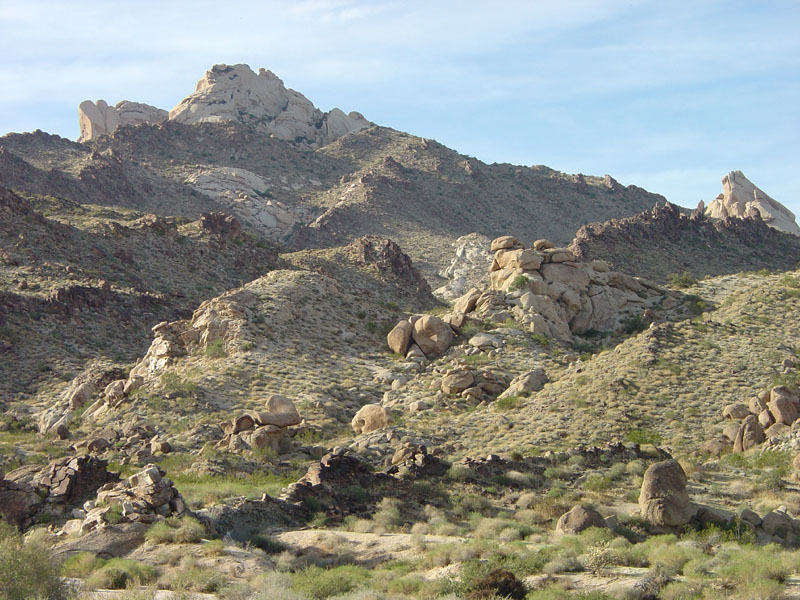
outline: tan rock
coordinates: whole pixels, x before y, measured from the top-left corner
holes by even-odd
[[[764,433],[767,439],[772,439],[781,436],[789,434],[792,428],[782,423],[775,423],[766,429]]]
[[[679,527],[688,523],[691,517],[689,497],[686,488],[687,481],[685,473],[679,463],[674,460],[668,460],[651,465],[644,474],[639,500],[640,511],[643,518],[655,525],[673,527]]]
[[[768,225],[779,230],[796,235],[800,235],[800,228],[796,223],[794,214],[787,208],[769,196],[747,179],[741,171],[732,171],[722,179],[723,192],[705,208],[705,213],[712,218],[725,218],[729,216],[742,218],[752,215],[755,209]]]
[[[576,505],[569,511],[561,516],[558,521],[556,527],[556,532],[562,534],[576,534],[591,527],[606,528],[606,523],[604,518],[593,508]]]
[[[521,247],[521,244],[518,239],[512,236],[502,236],[495,239],[491,242],[490,250],[493,252],[503,249],[509,249]]]
[[[763,429],[758,420],[754,415],[750,415],[742,421],[736,436],[734,443],[734,452],[742,452],[764,442],[765,436]]]
[[[356,434],[366,433],[386,427],[390,422],[390,416],[387,410],[382,406],[378,404],[367,404],[360,409],[352,419],[351,426]]]
[[[445,352],[449,347],[453,340],[454,336],[451,326],[437,317],[430,315],[425,315],[416,321],[413,328],[412,337],[414,341],[422,351],[429,358],[438,356]]]
[[[764,409],[759,413],[758,418],[759,423],[765,430],[775,423],[774,419],[771,413],[768,409]]]
[[[551,241],[546,239],[539,239],[534,241],[533,248],[536,250],[545,250],[555,248],[555,244]]]
[[[453,305],[453,311],[459,313],[468,314],[474,310],[478,299],[483,292],[477,288],[471,288],[468,292],[455,301]]]
[[[723,412],[723,418],[733,419],[740,420],[745,418],[751,414],[749,408],[745,405],[741,403],[728,404],[728,405],[724,407]]]
[[[798,417],[798,411],[792,399],[786,395],[782,394],[774,394],[768,404],[768,408],[776,423],[781,423],[787,425],[791,425]]]
[[[410,322],[405,320],[399,322],[387,335],[387,343],[392,352],[399,354],[405,354],[412,336],[413,326]]]
[[[552,263],[543,265],[540,271],[545,281],[554,281],[562,283],[568,287],[578,292],[587,290],[590,282],[589,277],[585,271],[570,263]]]
[[[473,386],[474,384],[474,377],[472,373],[468,371],[454,371],[449,373],[443,378],[440,386],[442,391],[447,394],[457,394]]]
[[[763,411],[767,409],[767,405],[765,401],[761,400],[757,395],[749,399],[748,404],[749,411],[753,414],[758,415]]]

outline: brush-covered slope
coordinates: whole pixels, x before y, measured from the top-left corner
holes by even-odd
[[[676,274],[688,271],[696,277],[721,275],[747,270],[795,268],[800,260],[800,238],[773,228],[757,216],[749,217],[728,217],[719,220],[706,218],[701,212],[694,211],[691,215],[684,214],[674,205],[659,206],[631,217],[586,225],[578,230],[570,247],[573,252],[584,260],[603,258],[621,270],[664,282],[669,274]]]
[[[151,328],[160,321],[173,320],[189,313],[201,300],[255,278],[281,263],[274,249],[240,230],[237,223],[217,213],[196,222],[31,195],[24,198],[0,187],[0,351],[0,397],[6,399],[57,386],[73,377],[89,358],[107,362],[130,361],[148,347]]]

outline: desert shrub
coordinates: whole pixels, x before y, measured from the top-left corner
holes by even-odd
[[[662,438],[657,432],[647,429],[632,429],[625,435],[627,442],[635,443],[640,445],[649,444],[655,445],[661,442]]]
[[[64,560],[61,566],[61,572],[63,576],[75,578],[85,578],[98,569],[105,565],[106,560],[98,557],[93,552],[82,552],[71,556]]]
[[[523,582],[517,579],[511,572],[500,569],[493,569],[484,575],[472,581],[469,587],[468,600],[477,600],[488,599],[497,597],[521,600],[525,598],[527,594],[527,589]]]
[[[473,470],[464,465],[453,465],[447,470],[446,476],[451,480],[463,482],[474,480],[476,476]]]
[[[225,554],[225,543],[219,539],[207,541],[202,547],[202,553],[207,556],[221,556]]]
[[[472,513],[478,513],[488,517],[492,510],[492,506],[488,499],[472,494],[462,494],[455,497],[452,501],[452,511],[454,516],[461,519],[466,518]]]
[[[287,546],[280,541],[269,535],[260,533],[253,535],[250,539],[250,543],[261,550],[270,555],[280,553],[286,550]]]
[[[31,539],[27,541],[10,525],[0,522],[0,600],[27,600],[31,598],[46,598],[50,600],[61,600],[66,598],[66,591],[59,577],[59,566],[52,556],[49,548],[41,540]]]
[[[587,491],[592,491],[596,492],[605,491],[612,487],[612,482],[611,478],[602,475],[598,473],[593,473],[588,475],[584,481],[583,486]]]
[[[513,292],[514,291],[527,289],[530,281],[528,277],[524,275],[520,274],[515,277],[510,284],[507,291]]]
[[[622,329],[625,333],[630,334],[642,332],[646,329],[647,323],[643,316],[639,314],[635,315],[631,315],[625,318],[621,321]]]
[[[159,580],[159,585],[174,591],[184,591],[208,593],[214,593],[220,590],[227,582],[225,576],[215,569],[202,567],[193,559],[184,559],[178,567],[164,574]]]
[[[124,589],[136,585],[145,585],[154,581],[157,573],[153,567],[134,560],[118,558],[112,558],[105,565],[90,575],[86,581],[88,587],[92,589]]]
[[[377,505],[378,510],[373,516],[373,523],[388,530],[395,529],[403,525],[404,519],[400,509],[402,504],[397,498],[384,497]]]
[[[170,518],[155,524],[146,532],[146,539],[150,542],[155,544],[164,543],[196,543],[200,542],[206,532],[204,526],[195,519],[190,517],[183,517],[179,518]]]
[[[206,349],[205,353],[207,357],[214,358],[223,358],[227,356],[224,347],[224,340],[221,338],[208,343]]]
[[[688,271],[684,271],[681,273],[676,273],[668,274],[667,278],[670,284],[671,285],[678,288],[687,288],[697,283],[697,279]]]
[[[325,569],[315,566],[310,566],[292,575],[292,583],[293,589],[302,595],[315,600],[321,600],[352,591],[368,580],[370,576],[369,571],[363,568],[352,565],[347,565],[329,569]]]
[[[496,399],[493,405],[496,410],[506,411],[519,408],[522,404],[522,399],[518,396],[512,396],[514,395]]]

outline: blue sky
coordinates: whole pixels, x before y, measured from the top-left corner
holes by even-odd
[[[433,139],[487,162],[546,165],[567,172],[614,176],[623,183],[640,185],[686,207],[713,199],[721,190],[721,176],[739,168],[758,186],[800,215],[800,194],[794,180],[800,161],[800,1],[735,1],[543,0],[526,2],[326,0],[211,2],[206,0],[115,2],[0,0],[0,133],[40,129],[74,139],[78,136],[77,106],[83,99],[135,100],[170,109],[192,90],[205,71],[216,63],[241,63],[268,68],[322,109],[357,110],[376,123]]]

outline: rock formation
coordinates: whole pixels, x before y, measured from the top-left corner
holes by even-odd
[[[658,526],[679,527],[688,523],[692,515],[689,498],[686,488],[687,479],[682,467],[676,460],[668,460],[652,464],[644,474],[639,501],[642,518]]]
[[[283,140],[303,142],[313,147],[322,146],[348,133],[368,127],[371,123],[356,111],[347,114],[336,108],[327,113],[322,112],[300,93],[286,88],[276,74],[262,68],[256,75],[246,64],[232,65],[216,65],[199,81],[195,92],[182,100],[169,114],[169,119],[188,124],[204,122],[237,121],[253,126],[257,129]]]
[[[99,100],[95,103],[87,99],[79,105],[79,118],[80,136],[78,141],[84,142],[112,132],[120,126],[127,125],[135,125],[143,123],[158,123],[167,119],[169,115],[168,111],[146,104],[124,100],[112,107],[103,100]]]
[[[485,278],[485,274],[492,262],[492,255],[488,250],[490,239],[482,234],[472,233],[458,238],[454,243],[456,249],[455,254],[450,265],[438,274],[447,279],[447,283],[433,292],[440,299],[450,302],[461,296],[470,288],[481,284]]]
[[[730,216],[741,217],[753,216],[756,210],[767,224],[775,229],[796,235],[800,235],[800,229],[795,220],[795,216],[791,211],[768,195],[747,179],[741,171],[732,171],[722,178],[723,190],[705,209],[705,214],[710,217],[723,219]]]

